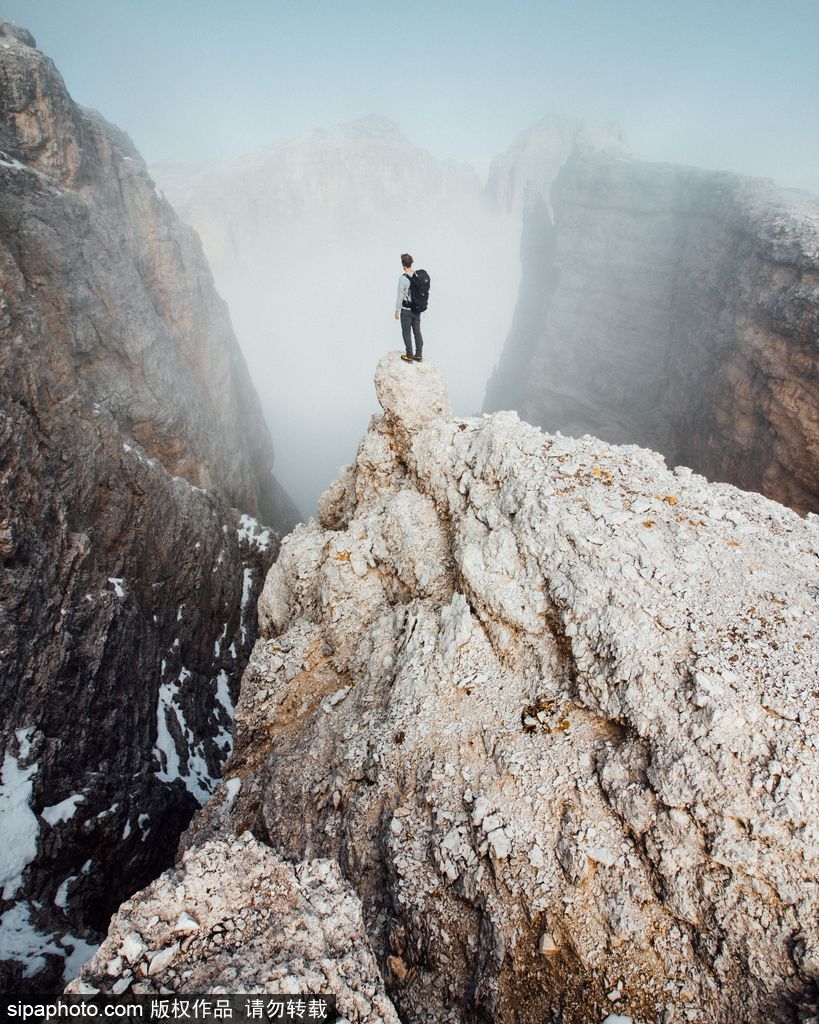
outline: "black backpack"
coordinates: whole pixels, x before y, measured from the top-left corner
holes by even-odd
[[[410,302],[413,313],[420,313],[426,311],[428,304],[428,300],[430,288],[430,275],[424,270],[419,268],[410,279]]]

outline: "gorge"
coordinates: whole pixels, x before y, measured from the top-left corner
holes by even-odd
[[[472,168],[426,155],[378,115],[317,131],[236,162],[151,175],[126,134],[74,100],[27,30],[0,21],[0,560],[1,724],[0,985],[12,992],[331,991],[348,1021],[595,1024],[809,1022],[819,1014],[819,797],[816,462],[819,226],[815,198],[727,174],[639,162],[616,131],[545,120],[493,163],[485,189]],[[399,361],[392,307],[397,250],[408,236],[434,254],[430,360],[408,367]],[[281,463],[307,469],[322,497],[297,509],[278,475]],[[245,343],[269,355],[248,367],[205,256]]]
[[[453,406],[460,414],[511,409],[539,427],[575,435],[588,432],[616,443],[638,443],[705,475],[765,494],[802,512],[818,510],[819,453],[819,202],[818,197],[725,172],[647,163],[635,158],[618,128],[550,117],[531,127],[492,162],[483,189],[473,169],[423,153],[386,119],[374,116],[320,130],[235,160],[198,167],[157,166],[156,177],[182,216],[200,233],[220,289],[228,297],[242,343],[257,373],[269,421],[299,458],[286,467],[308,511],[364,428],[369,368],[383,349],[401,344],[389,315],[400,250],[409,249],[433,275],[427,348],[451,384]],[[282,402],[275,387],[280,373],[293,382],[295,396],[306,391],[321,396],[321,409]],[[305,461],[316,468],[305,485]]]

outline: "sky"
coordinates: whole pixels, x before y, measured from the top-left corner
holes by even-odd
[[[440,157],[450,156],[482,165],[509,146],[519,132],[549,113],[620,123],[636,156],[768,176],[786,185],[819,190],[819,0],[474,0],[402,4],[373,0],[33,0],[0,0],[0,16],[30,28],[42,50],[54,59],[75,99],[98,110],[129,133],[148,162],[234,156],[325,125],[377,112],[392,118],[410,139]]]

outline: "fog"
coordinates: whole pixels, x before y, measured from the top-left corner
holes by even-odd
[[[371,415],[379,411],[373,387],[374,364],[387,350],[403,350],[400,325],[394,318],[401,252],[410,252],[431,277],[429,308],[421,317],[425,357],[440,366],[447,378],[455,414],[470,415],[480,412],[486,384],[512,320],[520,276],[518,212],[501,209],[487,193],[473,167],[437,160],[414,145],[387,119],[371,116],[352,123],[323,129],[216,168],[159,166],[151,170],[183,217],[199,231],[220,292],[226,300],[276,445],[275,473],[306,516],[314,513],[318,496],[353,457]]]
[[[72,95],[128,131],[179,214],[199,231],[264,407],[276,448],[275,471],[306,516],[343,463],[348,461],[375,405],[371,374],[379,354],[402,346],[393,313],[400,252],[409,250],[432,277],[429,311],[423,317],[426,356],[446,373],[456,414],[476,413],[512,322],[519,277],[520,212],[483,185],[491,160],[508,149],[519,133],[552,111],[574,123],[618,124],[636,157],[772,177],[785,186],[819,190],[819,4],[814,0],[690,0],[685,4],[647,0],[498,3],[480,0],[391,9],[369,0],[332,5],[321,0],[249,0],[238,6],[215,0],[59,3],[54,0],[3,0],[3,16],[28,27],[60,70]],[[374,110],[398,127],[378,118],[359,121]]]

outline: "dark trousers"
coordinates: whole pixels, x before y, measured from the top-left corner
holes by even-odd
[[[414,336],[415,348],[415,356],[421,357],[422,353],[423,341],[420,326],[420,320],[421,314],[413,312],[412,309],[402,308],[400,316],[401,329],[406,353],[409,358],[413,357],[413,352],[410,333],[411,329]]]

